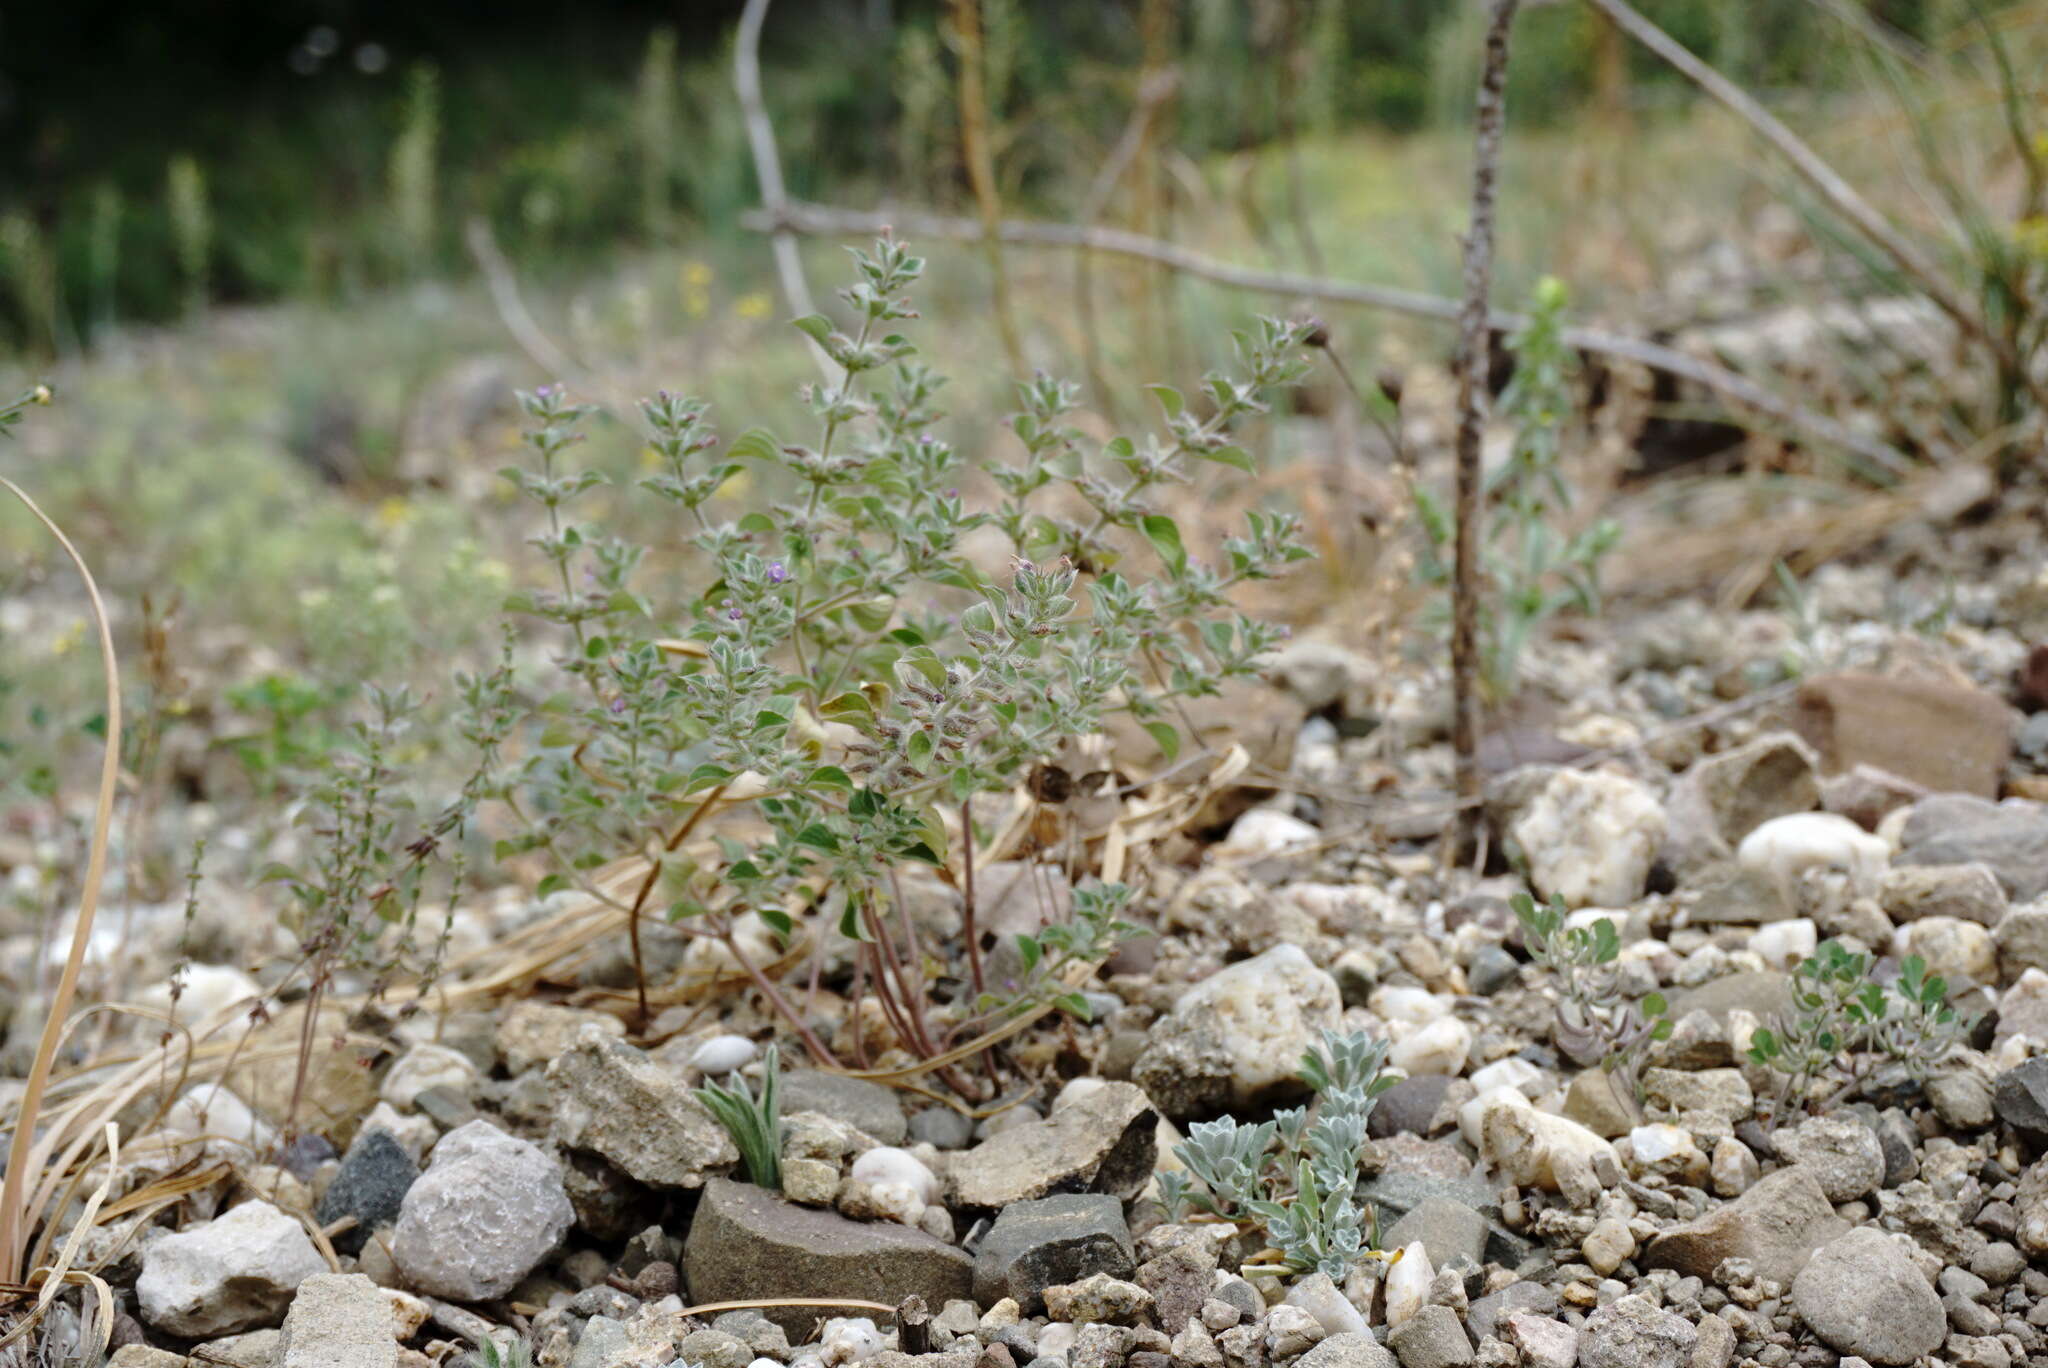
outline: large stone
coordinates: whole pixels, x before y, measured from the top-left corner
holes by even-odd
[[[1860,1199],[1879,1187],[1886,1173],[1886,1161],[1878,1136],[1857,1117],[1839,1114],[1810,1117],[1796,1126],[1780,1130],[1773,1141],[1781,1157],[1810,1171],[1829,1202],[1838,1204]]]
[[[1447,1178],[1400,1171],[1384,1171],[1369,1178],[1359,1187],[1359,1199],[1374,1208],[1380,1229],[1386,1230],[1430,1199],[1441,1199],[1477,1212],[1486,1222],[1488,1234],[1485,1260],[1511,1267],[1518,1265],[1530,1250],[1527,1242],[1503,1225],[1498,1193],[1490,1184],[1470,1178]]]
[[[1403,1368],[1465,1368],[1475,1362],[1473,1349],[1456,1311],[1447,1306],[1430,1304],[1392,1329],[1388,1339]]]
[[[395,1223],[405,1195],[419,1175],[419,1169],[409,1152],[385,1130],[380,1127],[361,1131],[319,1201],[316,1215],[324,1227],[347,1217],[355,1218],[356,1226],[331,1237],[337,1249],[350,1254],[359,1253],[372,1230]]]
[[[1930,680],[1893,678],[1864,673],[1841,673],[1808,678],[1799,688],[1794,715],[1794,728],[1815,749],[1826,772],[1837,773],[1867,764],[1937,792],[1996,796],[2011,747],[2014,715],[1997,697],[1975,687]]]
[[[478,1119],[447,1134],[434,1149],[428,1169],[405,1194],[391,1247],[393,1260],[412,1286],[432,1295],[458,1301],[478,1301],[503,1296],[559,1244],[572,1224],[573,1212],[558,1165],[539,1148]]]
[[[2014,902],[2029,902],[2048,890],[2048,806],[2018,800],[1996,803],[1962,794],[1937,794],[1914,804],[1901,833],[1901,848],[1896,865],[1950,865],[1980,863],[1989,866]]]
[[[547,1082],[554,1105],[553,1132],[562,1145],[597,1154],[640,1183],[659,1188],[700,1187],[709,1175],[729,1169],[740,1157],[725,1128],[698,1101],[680,1076],[630,1045],[600,1033],[584,1032],[547,1067]]]
[[[1166,1115],[1178,1120],[1226,1108],[1245,1109],[1304,1091],[1297,1075],[1303,1053],[1339,1022],[1340,998],[1336,982],[1296,945],[1284,944],[1222,970],[1183,993],[1171,1013],[1153,1026],[1132,1076]]]
[[[215,1336],[278,1323],[301,1282],[328,1269],[299,1221],[261,1200],[243,1203],[215,1219],[162,1238],[145,1248],[136,1289],[141,1318],[159,1330],[185,1338]]]
[[[389,1295],[362,1274],[320,1273],[306,1279],[300,1286],[284,1321],[275,1368],[394,1368],[397,1358],[394,1311]]]
[[[1645,1267],[1668,1267],[1684,1275],[1710,1280],[1719,1264],[1727,1258],[1748,1259],[1760,1276],[1788,1284],[1818,1247],[1845,1229],[1811,1171],[1796,1166],[1778,1171],[1754,1184],[1741,1196],[1690,1221],[1665,1230],[1652,1239],[1640,1258]]]
[[[1994,1108],[1998,1118],[2035,1143],[2048,1143],[2048,1055],[2038,1055],[2000,1074],[1995,1081],[1993,1089]]]
[[[1587,1318],[1580,1337],[1578,1362],[1581,1368],[1688,1368],[1698,1341],[1698,1333],[1684,1317],[1661,1308],[1641,1295],[1626,1295],[1596,1310]]]
[[[1880,884],[1879,901],[1885,913],[1897,924],[1929,917],[1948,917],[1968,920],[1986,927],[1995,927],[2006,916],[2007,897],[1995,873],[1985,864],[1973,863],[1954,865],[1908,865],[1888,871]]]
[[[1485,1215],[1468,1205],[1445,1197],[1425,1198],[1381,1235],[1381,1245],[1388,1249],[1403,1248],[1414,1241],[1422,1243],[1433,1266],[1441,1267],[1455,1255],[1466,1255],[1476,1264],[1483,1262],[1489,1230]]]
[[[852,1125],[884,1146],[902,1146],[908,1137],[908,1122],[895,1091],[872,1081],[808,1069],[786,1071],[778,1082],[783,1114],[812,1110]]]
[[[1151,1176],[1157,1152],[1157,1116],[1144,1090],[1129,1083],[1110,1082],[1056,1110],[1049,1118],[1003,1129],[978,1146],[956,1157],[950,1167],[955,1204],[974,1210],[1000,1209],[1017,1202],[1068,1192],[1102,1192],[1127,1200],[1139,1194]]]
[[[1908,1365],[1940,1348],[1947,1335],[1947,1319],[1939,1297],[1898,1237],[1867,1226],[1851,1231],[1819,1248],[1791,1284],[1792,1304],[1812,1331],[1835,1351],[1884,1365]]]
[[[1996,983],[1998,973],[1995,947],[1991,932],[1975,921],[1943,916],[1929,916],[1900,927],[1893,938],[1893,952],[1902,958],[1915,955],[1923,961],[1928,973],[1946,978],[1951,984]]]
[[[1674,992],[1670,996],[1670,1015],[1675,1021],[1697,1011],[1725,1021],[1732,1010],[1746,1011],[1761,1020],[1790,1011],[1792,1004],[1789,980],[1786,974],[1760,970],[1749,970],[1721,976],[1695,987]]]
[[[259,1116],[278,1128],[319,1133],[339,1148],[351,1142],[359,1122],[379,1102],[376,1067],[388,1049],[386,1043],[351,1029],[348,1013],[332,1008],[319,1010],[309,1034],[305,1026],[306,1004],[286,1007],[244,1036],[222,1081]],[[298,1062],[300,1041],[308,1035],[312,1044],[302,1076]]]
[[[1571,906],[1627,907],[1642,895],[1648,873],[1665,838],[1667,822],[1663,807],[1645,786],[1625,776],[1599,771],[1562,770],[1553,774],[1513,824],[1510,834],[1528,862],[1531,880],[1543,897],[1560,896]]]
[[[1297,1360],[1297,1368],[1397,1368],[1398,1361],[1393,1353],[1379,1344],[1370,1333],[1348,1332],[1328,1336]]]
[[[2038,903],[2027,906],[2012,908],[1996,926],[1994,936],[2002,981],[2009,984],[2020,978],[2027,970],[2048,971],[2048,903]]]
[[[1821,800],[1814,751],[1795,735],[1780,731],[1694,763],[1673,785],[1665,803],[1670,818],[1665,858],[1681,872],[1707,862],[1731,858],[1736,845],[1756,826],[1774,817],[1812,810]]]
[[[858,1223],[830,1212],[796,1206],[758,1187],[716,1177],[706,1183],[684,1246],[684,1270],[691,1300],[700,1303],[747,1299],[845,1296],[894,1304],[915,1293],[931,1308],[971,1295],[974,1261],[954,1246],[893,1222]],[[772,1308],[765,1313],[791,1335],[808,1330],[818,1313],[804,1308]]]
[[[1005,1208],[984,1237],[973,1262],[973,1292],[984,1307],[1008,1297],[1029,1313],[1042,1306],[1045,1287],[1073,1283],[1097,1273],[1125,1279],[1134,1272],[1134,1250],[1119,1200],[1111,1196],[1074,1194],[1021,1202]]]
[[[517,1075],[529,1069],[546,1065],[574,1044],[587,1026],[615,1039],[625,1034],[624,1022],[609,1014],[548,1003],[527,1001],[508,1007],[498,1023],[494,1043],[509,1073]]]

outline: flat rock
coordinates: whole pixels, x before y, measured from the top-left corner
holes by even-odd
[[[1399,1362],[1393,1353],[1378,1343],[1370,1333],[1348,1332],[1328,1336],[1296,1360],[1297,1368],[1396,1368]]]
[[[976,1300],[986,1307],[1008,1296],[1029,1314],[1042,1306],[1045,1287],[1074,1283],[1098,1273],[1126,1279],[1134,1272],[1134,1250],[1119,1200],[1101,1194],[1072,1194],[1016,1203],[1004,1209],[981,1242],[973,1263],[973,1289]]]
[[[852,1125],[885,1146],[902,1146],[908,1138],[908,1122],[894,1090],[872,1081],[814,1070],[792,1070],[780,1076],[779,1087],[784,1114],[815,1110]]]
[[[1145,1091],[1129,1083],[1112,1082],[1099,1086],[1040,1121],[1009,1127],[955,1158],[950,1167],[955,1204],[973,1210],[995,1210],[1019,1202],[1067,1192],[1102,1192],[1127,1200],[1136,1196],[1151,1177],[1157,1153],[1157,1116]]]
[[[1980,862],[1948,865],[1907,865],[1887,871],[1880,885],[1878,902],[1895,924],[1933,917],[1958,918],[1995,928],[2005,916],[2009,902],[1994,870]]]
[[[715,1177],[706,1183],[685,1243],[683,1268],[691,1300],[698,1303],[761,1298],[846,1296],[895,1304],[914,1293],[933,1308],[972,1294],[974,1261],[963,1251],[919,1231],[890,1222],[857,1223],[828,1211],[799,1207],[755,1186]],[[791,1335],[808,1331],[818,1314],[806,1308],[773,1308],[764,1313]]]
[[[1403,1368],[1465,1368],[1475,1362],[1473,1348],[1457,1313],[1449,1306],[1427,1305],[1393,1328],[1388,1340]]]
[[[1895,678],[1853,671],[1809,678],[1800,685],[1794,707],[1793,727],[1817,753],[1825,771],[1835,774],[1862,765],[1880,769],[1938,793],[1968,793],[1990,798],[1997,794],[2011,746],[2013,714],[1996,696],[1971,686],[1934,680]]]
[[[1901,833],[1901,849],[1894,865],[1951,865],[1981,863],[1991,868],[2013,902],[2029,902],[2048,890],[2048,806],[2018,800],[1996,803],[1963,794],[1937,794],[1914,804]]]
[[[1724,975],[1692,988],[1676,991],[1670,995],[1670,1015],[1675,1021],[1697,1010],[1725,1021],[1731,1010],[1745,1010],[1766,1021],[1772,1014],[1788,1012],[1792,1006],[1787,974],[1761,970],[1753,970]]]
[[[1865,1197],[1879,1186],[1886,1174],[1886,1160],[1878,1135],[1854,1114],[1811,1116],[1793,1127],[1783,1128],[1772,1138],[1780,1157],[1810,1171],[1829,1202],[1839,1204]]]
[[[445,1135],[432,1152],[428,1169],[405,1194],[391,1246],[393,1260],[412,1286],[429,1294],[457,1301],[482,1301],[505,1295],[562,1241],[574,1218],[557,1163],[540,1149],[479,1119]]]
[[[695,1098],[682,1078],[634,1047],[598,1032],[579,1035],[547,1068],[548,1093],[554,1102],[553,1134],[563,1146],[597,1154],[637,1181],[658,1188],[696,1188],[710,1175],[730,1168],[740,1156],[725,1128]]]
[[[1859,1356],[1877,1365],[1908,1365],[1940,1348],[1947,1335],[1947,1318],[1939,1297],[1897,1238],[1870,1226],[1851,1231],[1819,1248],[1791,1284],[1792,1304],[1815,1335],[1840,1354]]]
[[[1454,1080],[1448,1076],[1437,1074],[1402,1078],[1380,1096],[1368,1120],[1368,1135],[1380,1140],[1403,1133],[1426,1137],[1437,1134],[1455,1124],[1455,1110],[1444,1105]]]
[[[265,1201],[244,1202],[215,1219],[158,1239],[144,1250],[136,1291],[141,1318],[156,1329],[185,1338],[216,1336],[278,1323],[301,1282],[328,1269],[300,1222]]]
[[[1813,1250],[1841,1233],[1844,1227],[1812,1173],[1795,1165],[1762,1178],[1741,1196],[1693,1220],[1667,1229],[1652,1239],[1641,1257],[1644,1266],[1672,1268],[1682,1274],[1709,1280],[1724,1258],[1747,1258],[1762,1277],[1789,1284],[1810,1257]]]
[[[1229,966],[1183,992],[1171,1013],[1152,1026],[1147,1046],[1134,1067],[1133,1077],[1165,1115],[1179,1120],[1224,1108],[1243,1109],[1304,1092],[1298,1073],[1301,1057],[1325,1029],[1335,1029],[1340,1017],[1340,993],[1332,976],[1312,963],[1303,949],[1289,942]]]
[[[498,1022],[494,1042],[508,1072],[515,1076],[535,1067],[545,1066],[575,1042],[586,1026],[617,1039],[625,1034],[624,1022],[609,1014],[548,1003],[526,1001],[509,1006]]]
[[[284,1320],[275,1368],[395,1368],[397,1352],[393,1306],[387,1293],[361,1274],[318,1273],[302,1282]]]

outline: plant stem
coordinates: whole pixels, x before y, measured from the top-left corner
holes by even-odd
[[[1481,452],[1490,350],[1487,330],[1498,166],[1505,122],[1505,87],[1510,31],[1520,0],[1494,0],[1487,32],[1477,105],[1471,219],[1464,245],[1464,295],[1457,360],[1458,390],[1456,442],[1456,537],[1451,648],[1454,703],[1453,731],[1459,811],[1447,858],[1455,861],[1473,843],[1483,815],[1477,753],[1477,656],[1479,505],[1482,479]]]

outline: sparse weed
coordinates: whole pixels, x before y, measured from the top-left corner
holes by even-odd
[[[752,1092],[736,1075],[731,1086],[708,1082],[692,1092],[726,1129],[739,1150],[751,1182],[770,1191],[780,1191],[781,1112],[779,1094],[779,1048],[771,1043],[764,1052],[759,1093]]]
[[[1560,1051],[1582,1065],[1598,1064],[1622,1083],[1625,1095],[1636,1096],[1642,1059],[1652,1043],[1669,1038],[1674,1028],[1664,996],[1654,991],[1633,1002],[1624,996],[1619,968],[1620,937],[1612,921],[1604,916],[1585,928],[1568,925],[1569,911],[1560,897],[1541,905],[1525,892],[1509,899],[1531,959],[1553,976],[1559,1003],[1552,1033]]]

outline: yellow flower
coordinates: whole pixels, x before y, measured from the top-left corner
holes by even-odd
[[[380,526],[387,530],[395,530],[403,526],[410,519],[412,511],[408,503],[403,497],[393,495],[382,500],[377,509],[376,518]]]
[[[770,297],[764,292],[753,292],[740,296],[735,302],[735,312],[740,318],[757,319],[768,317],[772,307]]]
[[[86,629],[85,621],[81,619],[54,639],[51,646],[51,655],[56,656],[65,656],[77,647],[84,637]]]
[[[653,446],[647,446],[642,449],[640,456],[640,462],[643,469],[649,471],[653,471],[659,468],[662,460],[661,455]]]
[[[683,264],[681,276],[685,288],[701,288],[708,285],[714,276],[708,264],[697,261],[691,261]]]

